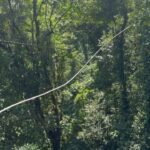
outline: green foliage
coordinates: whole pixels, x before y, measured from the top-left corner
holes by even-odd
[[[32,144],[27,144],[19,148],[14,149],[16,150],[40,150],[36,145]]]
[[[133,0],[131,1],[115,0],[40,0],[0,0],[0,109],[12,104],[18,101],[38,94],[58,86],[68,81],[85,63],[92,55],[95,52],[100,48],[100,52],[71,83],[62,89],[28,103],[15,107],[9,111],[1,114],[0,125],[0,149],[33,150],[43,149],[66,150],[97,150],[136,150],[146,150],[150,149],[150,132],[149,128],[150,122],[150,75],[150,42],[149,38],[150,34],[149,9],[150,2],[147,0]],[[128,26],[128,25],[135,25],[109,43],[108,43],[113,36]]]

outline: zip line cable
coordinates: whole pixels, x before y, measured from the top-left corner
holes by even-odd
[[[36,99],[46,95],[50,93],[60,89],[64,87],[69,84],[73,79],[74,81],[74,77],[75,79],[86,67],[100,51],[100,49],[98,49],[90,58],[82,67],[75,75],[71,77],[68,81],[61,85],[47,91],[38,95],[25,99],[11,105],[6,107],[1,110],[0,109],[0,114],[6,111],[11,109],[12,108],[24,103],[28,102],[29,101],[36,100]],[[129,25],[129,26],[122,30],[114,36],[108,41],[105,43],[104,42],[104,46],[110,43],[110,42],[121,34],[125,32],[127,30],[132,26],[134,25]]]
[[[23,45],[26,46],[24,45],[32,46],[32,44],[30,43],[25,43],[14,41],[9,41],[0,39],[0,43],[4,43],[14,45]]]

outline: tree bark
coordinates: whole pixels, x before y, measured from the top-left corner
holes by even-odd
[[[115,39],[114,44],[115,45],[117,58],[116,57],[117,67],[117,72],[118,76],[117,74],[120,84],[120,88],[121,102],[121,112],[124,117],[124,120],[127,121],[129,112],[129,104],[127,90],[127,84],[125,70],[125,59],[124,44],[125,44],[124,33],[122,33],[119,37]],[[126,5],[122,2],[122,7],[123,23],[121,27],[121,31],[125,29],[127,24],[128,19],[127,14],[127,10],[124,5]]]
[[[52,92],[51,97],[51,102],[53,106],[53,107],[54,123],[53,127],[49,127],[47,124],[48,121],[44,118],[43,109],[42,111],[41,103],[39,99],[34,102],[35,110],[36,113],[40,123],[44,125],[41,125],[44,127],[48,138],[49,138],[52,144],[52,149],[55,150],[60,150],[61,136],[60,119],[60,115],[58,102],[58,98]],[[45,87],[47,87],[47,86],[52,88],[52,84],[49,77],[47,69],[47,63],[44,62],[47,60],[43,60],[43,69],[42,73],[40,67],[39,69],[38,60],[42,58],[41,55],[40,40],[40,31],[39,22],[37,18],[38,17],[37,10],[37,0],[33,0],[33,19],[32,28],[33,34],[32,32],[33,46],[34,50],[36,50],[37,54],[35,61],[35,68],[37,73],[36,74],[36,79],[40,78],[40,76],[44,77],[46,82],[45,83]],[[54,67],[54,71],[58,72],[56,71]],[[36,88],[40,86],[39,84]],[[51,47],[51,45],[47,46],[50,47]]]
[[[125,50],[124,52],[125,44],[125,36],[123,32],[119,37],[114,40],[114,44],[116,51],[115,50],[116,64],[116,71],[118,80],[120,84],[120,93],[119,106],[120,114],[119,119],[118,117],[119,123],[118,128],[119,134],[117,142],[119,149],[123,149],[126,145],[124,144],[130,140],[130,117],[130,109],[128,97],[127,88],[127,81],[125,65],[126,61],[125,60]],[[127,9],[124,3],[124,1],[121,1],[121,8],[120,12],[123,18],[123,22],[121,26],[121,31],[125,29],[127,25],[128,18],[127,13]]]

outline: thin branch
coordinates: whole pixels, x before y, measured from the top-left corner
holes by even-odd
[[[72,3],[71,3],[70,7],[62,14],[56,22],[54,26],[53,27],[53,31],[55,29],[58,24],[66,14],[70,11],[72,7]]]
[[[24,36],[17,25],[14,19],[14,12],[12,8],[11,2],[12,1],[8,0],[9,7],[11,14],[10,19],[14,27],[18,33],[20,37],[20,39],[24,41],[24,39],[25,41]],[[28,50],[31,49],[26,45],[25,45]]]
[[[43,4],[45,4],[44,0],[40,3],[40,4],[39,8],[37,12],[37,16],[40,14]]]

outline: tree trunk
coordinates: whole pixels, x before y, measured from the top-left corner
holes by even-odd
[[[127,90],[127,86],[126,83],[127,85],[125,70],[125,61],[124,44],[125,44],[124,33],[122,33],[119,37],[115,39],[114,43],[116,51],[116,60],[117,66],[116,70],[117,68],[117,73],[118,79],[120,83],[120,87],[121,103],[121,112],[124,117],[124,120],[127,121],[129,113],[129,106]],[[122,2],[123,3],[122,6],[122,11],[123,19],[124,19],[123,23],[121,27],[121,31],[125,29],[127,24],[128,19],[127,15],[127,11],[124,5],[126,5]]]
[[[55,150],[60,150],[61,146],[60,144],[61,142],[61,138],[60,140],[61,134],[61,129],[58,127],[54,128],[53,130],[49,130],[48,134],[49,138],[50,140],[51,138],[52,145],[52,149]]]
[[[128,98],[127,87],[127,83],[125,65],[125,54],[124,50],[125,44],[125,40],[124,33],[122,33],[119,37],[114,40],[114,44],[116,51],[115,50],[116,62],[116,71],[118,80],[120,84],[120,103],[119,101],[120,106],[119,106],[120,111],[119,122],[118,129],[119,133],[118,140],[118,145],[119,149],[124,149],[125,146],[126,148],[126,144],[130,138],[130,134],[129,136],[130,130],[130,123],[129,119],[130,115],[130,110]],[[127,9],[124,3],[124,1],[121,1],[121,8],[120,12],[123,17],[123,21],[120,31],[121,29],[121,31],[125,29],[127,24],[128,19],[127,14]]]
[[[51,96],[51,102],[53,106],[53,110],[54,120],[53,119],[54,124],[53,127],[48,127],[47,122],[49,121],[45,120],[42,108],[41,109],[41,104],[40,100],[38,100],[34,102],[35,106],[35,110],[37,115],[37,118],[39,118],[39,121],[45,129],[47,136],[51,141],[52,145],[52,149],[55,150],[60,150],[61,138],[60,118],[60,115],[58,101],[58,97],[52,93]],[[37,0],[33,0],[33,15],[32,32],[33,30],[32,36],[33,42],[32,40],[33,46],[33,48],[36,50],[37,54],[35,61],[35,66],[34,66],[36,70],[36,74],[35,75],[36,79],[40,78],[40,77],[42,73],[42,77],[44,77],[47,82],[45,83],[45,87],[47,87],[47,86],[52,88],[52,84],[49,78],[48,71],[47,72],[46,65],[47,65],[44,61],[43,63],[43,71],[41,74],[40,70],[41,70],[38,64],[39,59],[41,59],[40,55],[41,50],[40,45],[40,30],[39,25],[40,25],[38,20],[37,19],[38,16],[37,11]],[[54,68],[54,71],[57,75],[57,69]],[[47,46],[49,47],[53,46],[51,45]],[[56,63],[52,64],[55,65],[55,64]],[[36,85],[39,86],[41,85]],[[43,60],[45,61],[47,60]],[[36,86],[35,88],[37,88]],[[56,79],[57,81],[57,78]]]

